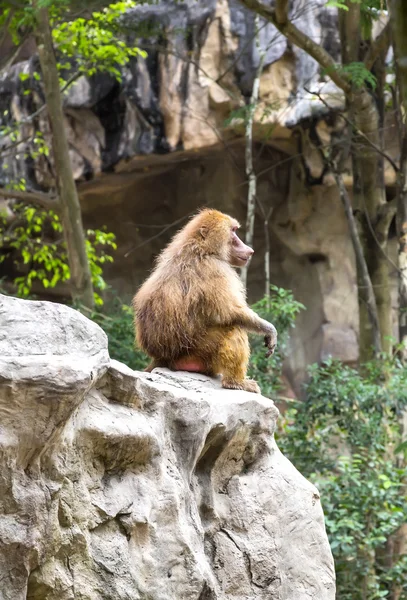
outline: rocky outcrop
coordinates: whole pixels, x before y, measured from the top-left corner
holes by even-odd
[[[218,380],[161,370],[149,374],[130,371],[125,365],[109,360],[106,337],[99,327],[71,309],[53,303],[24,301],[0,295],[0,600],[135,600],[226,599],[333,600],[335,596],[333,562],[325,532],[319,494],[280,453],[273,438],[278,412],[272,401],[257,395],[220,389]]]
[[[342,92],[321,78],[318,64],[305,53],[289,45],[284,37],[271,24],[261,23],[257,46],[254,15],[235,0],[211,0],[207,2],[162,0],[157,4],[142,4],[128,11],[123,18],[123,27],[128,43],[138,45],[147,51],[148,59],[136,58],[122,69],[122,83],[105,74],[90,78],[82,77],[67,90],[64,97],[66,123],[71,151],[71,158],[77,180],[86,180],[106,170],[118,168],[118,163],[138,156],[200,149],[213,146],[242,133],[242,117],[226,121],[236,109],[244,107],[250,95],[261,52],[265,54],[260,86],[261,101],[256,114],[255,137],[266,141],[277,140],[286,145],[293,128],[305,119],[323,116],[329,112],[321,101],[303,88],[321,91],[334,107],[343,106]],[[20,129],[19,159],[1,173],[1,181],[24,176],[30,185],[47,187],[53,184],[52,166],[46,156],[38,155],[33,163],[27,164],[24,152],[32,146],[31,139],[35,131],[41,131],[49,144],[49,129],[45,111],[32,116],[45,103],[42,85],[33,74],[40,69],[34,54],[29,60],[17,62],[0,81],[0,122],[5,126],[16,121],[24,124]],[[302,0],[296,0],[292,5],[292,16],[296,24],[324,46],[339,61],[340,57],[337,30],[337,10],[325,6],[325,0],[313,0],[305,4]],[[1,143],[6,146],[17,138],[5,135]]]

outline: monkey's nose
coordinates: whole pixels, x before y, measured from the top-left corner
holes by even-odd
[[[248,247],[249,253],[249,257],[250,257],[254,254],[254,250],[252,248]]]

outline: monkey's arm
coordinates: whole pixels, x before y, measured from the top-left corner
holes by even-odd
[[[254,311],[247,307],[246,308],[238,310],[232,318],[232,325],[238,326],[253,332],[261,334],[265,333],[265,345],[268,349],[267,356],[269,356],[273,353],[277,343],[277,332],[273,324],[259,317]]]
[[[256,333],[273,334],[277,335],[275,327],[272,324],[258,316],[254,311],[249,308],[241,309],[236,311],[232,318],[232,325],[239,326],[243,328]]]

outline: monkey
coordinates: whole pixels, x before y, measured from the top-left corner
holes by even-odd
[[[201,373],[211,376],[221,375],[222,387],[260,393],[258,383],[246,377],[250,353],[248,331],[264,334],[267,357],[273,353],[277,342],[277,332],[273,325],[260,317],[247,306],[246,292],[234,267],[243,267],[247,265],[254,251],[242,242],[236,233],[240,226],[237,220],[217,210],[203,208],[175,236],[159,256],[152,272],[134,296],[133,303],[137,345],[153,359],[146,371],[150,372],[157,367]]]

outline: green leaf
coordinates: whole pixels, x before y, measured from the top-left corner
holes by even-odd
[[[343,10],[348,11],[349,9],[347,5],[342,2],[334,0],[328,0],[328,2],[326,2],[326,7],[334,7]]]
[[[401,443],[395,448],[395,452],[396,454],[404,452],[407,452],[407,440]]]

